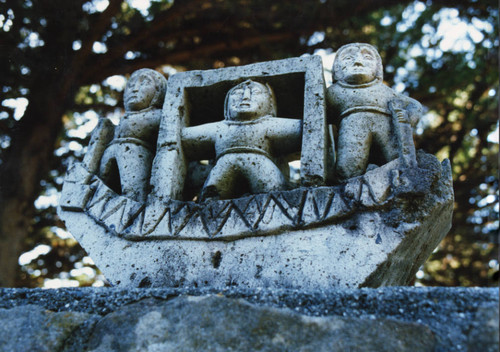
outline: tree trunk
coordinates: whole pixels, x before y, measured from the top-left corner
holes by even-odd
[[[29,219],[29,215],[25,215],[26,204],[21,204],[24,202],[14,199],[6,200],[2,199],[2,207],[0,210],[1,217],[0,222],[0,271],[0,287],[10,287],[14,286],[17,275],[18,268],[18,259],[22,240],[28,235]]]
[[[34,203],[41,189],[40,180],[44,178],[49,170],[57,137],[62,128],[61,117],[65,110],[64,101],[69,99],[57,99],[57,94],[50,99],[31,99],[26,112],[12,138],[12,144],[0,169],[0,282],[0,286],[15,286],[16,273],[19,269],[18,260],[22,247],[22,242],[30,232],[35,212]],[[51,87],[39,86],[40,90],[50,91]]]
[[[112,16],[118,12],[121,7],[122,0],[112,0],[104,12],[93,17],[90,22],[90,29],[83,38],[81,50],[76,51],[72,50],[72,44],[79,34],[79,29],[74,19],[84,16],[80,2],[54,1],[40,2],[39,10],[46,14],[45,44],[40,55],[43,61],[36,64],[38,69],[31,72],[33,79],[29,87],[29,105],[23,117],[16,125],[11,135],[11,144],[0,166],[0,286],[14,286],[18,267],[18,258],[22,249],[22,243],[31,232],[35,213],[34,203],[41,190],[40,182],[49,173],[54,157],[54,150],[58,137],[63,130],[62,116],[74,103],[74,96],[81,83],[81,73],[86,69],[86,61],[91,53],[93,43],[98,40],[109,26]]]

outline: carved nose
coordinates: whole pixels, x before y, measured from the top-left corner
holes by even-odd
[[[354,66],[364,67],[362,66],[364,66],[362,62],[360,62],[362,61],[358,59],[354,62]]]
[[[358,55],[356,55],[355,59],[354,66],[362,66],[360,67],[364,66],[363,63],[363,57],[362,55],[358,53]]]
[[[251,93],[250,89],[246,88],[244,89],[243,98],[245,100],[249,100],[251,95]]]

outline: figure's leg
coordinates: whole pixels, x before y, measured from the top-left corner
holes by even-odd
[[[399,148],[397,140],[394,129],[391,122],[391,117],[384,115],[379,115],[374,121],[373,131],[374,137],[374,141],[380,148],[384,157],[386,163],[391,161],[399,157]]]
[[[340,125],[336,169],[337,177],[342,180],[361,175],[365,172],[368,160],[371,145],[372,133],[371,119],[363,113],[355,113],[342,120]]]
[[[248,180],[252,193],[261,193],[286,189],[286,181],[284,175],[275,163],[266,156],[257,154],[246,154],[241,157],[242,166],[242,172],[245,178]]]
[[[112,180],[112,178],[117,177],[117,167],[115,155],[115,146],[111,144],[104,152],[100,162],[99,171],[98,176],[107,184],[117,180]]]
[[[118,145],[120,153],[116,155],[117,162],[119,171],[122,190],[122,194],[138,201],[145,201],[149,192],[150,187],[149,185],[150,181],[151,169],[153,158],[152,152],[145,147],[129,143],[126,143]]]
[[[201,194],[201,199],[214,198],[227,199],[232,198],[235,191],[235,181],[239,172],[236,164],[237,154],[226,154],[220,158],[212,169],[203,187]]]

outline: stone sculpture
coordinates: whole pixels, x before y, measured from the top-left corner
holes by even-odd
[[[269,85],[247,80],[231,89],[227,94],[224,107],[225,117],[224,121],[183,128],[182,141],[184,149],[188,150],[193,154],[201,153],[200,149],[215,148],[216,162],[205,183],[202,193],[202,199],[217,197],[223,199],[233,198],[242,194],[241,189],[245,183],[249,183],[249,191],[254,194],[287,189],[285,177],[274,161],[273,152],[281,151],[287,153],[300,150],[301,128],[301,120],[272,117],[277,115],[274,93]]]
[[[271,287],[309,290],[407,284],[450,228],[453,202],[450,164],[422,151],[415,152],[411,130],[420,115],[421,107],[418,102],[396,93],[382,83],[380,57],[374,48],[365,44],[354,44],[340,49],[334,68],[335,83],[326,90],[320,58],[312,56],[214,70],[181,72],[170,76],[161,114],[158,109],[161,99],[151,98],[153,90],[145,84],[143,100],[135,102],[126,96],[126,116],[132,116],[132,110],[151,106],[150,110],[141,110],[115,128],[108,119],[102,119],[94,132],[85,159],[69,168],[63,187],[59,212],[69,229],[91,256],[112,284],[136,287]],[[207,159],[204,186],[196,202],[184,197],[190,165]],[[108,170],[111,161],[118,163],[132,145],[142,163],[137,172],[128,174],[118,166],[121,188]],[[300,183],[290,188],[286,181],[286,161],[300,158]],[[336,178],[334,177],[335,149],[331,125],[340,123]],[[382,148],[383,159],[372,158],[374,147]],[[132,88],[135,77],[154,77],[135,73],[127,86]],[[135,126],[127,121],[146,122]],[[156,83],[158,93],[163,85]],[[156,148],[151,146],[157,136]]]
[[[381,150],[384,164],[401,156],[407,167],[417,167],[411,127],[416,125],[421,115],[422,107],[417,101],[396,92],[392,89],[383,84],[383,70],[380,55],[374,47],[368,44],[353,43],[343,46],[338,51],[332,68],[333,76],[333,83],[328,89],[327,97],[336,119],[335,123],[339,126],[338,155],[336,169],[338,177],[343,180],[362,175],[366,171],[372,145],[376,145]]]
[[[148,69],[140,69],[132,74],[125,88],[124,99],[125,114],[114,132],[114,137],[103,153],[99,168],[99,176],[108,184],[115,185],[115,189],[120,186],[122,194],[137,201],[145,201],[149,190],[152,163],[154,158],[163,102],[166,90],[166,79],[156,71]],[[110,123],[106,125],[106,129],[114,129]],[[96,139],[99,134],[96,133],[92,136]]]

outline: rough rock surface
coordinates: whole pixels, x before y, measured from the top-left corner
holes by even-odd
[[[367,320],[334,316],[326,317],[306,317],[290,310],[255,306],[242,300],[228,299],[222,296],[183,296],[167,302],[151,299],[141,301],[124,307],[108,315],[96,325],[96,329],[89,340],[89,350],[94,352],[115,351],[315,351],[428,351],[434,348],[435,338],[430,329],[420,324],[394,321],[389,319]]]
[[[494,352],[498,351],[499,343],[499,304],[484,304],[478,309],[473,320],[469,334],[468,345],[469,351],[475,351]]]
[[[0,309],[0,351],[20,352],[31,351],[45,351],[50,352],[59,350],[63,347],[65,342],[71,335],[76,330],[84,323],[92,319],[93,315],[86,313],[66,311],[67,312],[54,312],[47,310],[40,306],[29,304],[7,309]]]
[[[22,345],[47,333],[47,322],[59,321],[51,333],[61,333],[60,320],[71,326],[61,336],[53,351],[102,351],[125,350],[158,351],[179,350],[183,351],[234,350],[301,350],[328,351],[337,349],[357,351],[412,350],[439,351],[498,351],[498,288],[435,288],[387,287],[375,289],[300,292],[296,290],[242,289],[232,288],[220,291],[205,289],[146,289],[84,288],[51,290],[29,289],[0,289],[0,341],[11,345],[0,345],[0,351],[17,351],[26,351],[46,351],[45,346],[31,341],[31,345]],[[31,323],[25,318],[30,313]],[[43,311],[41,307],[54,312]]]

